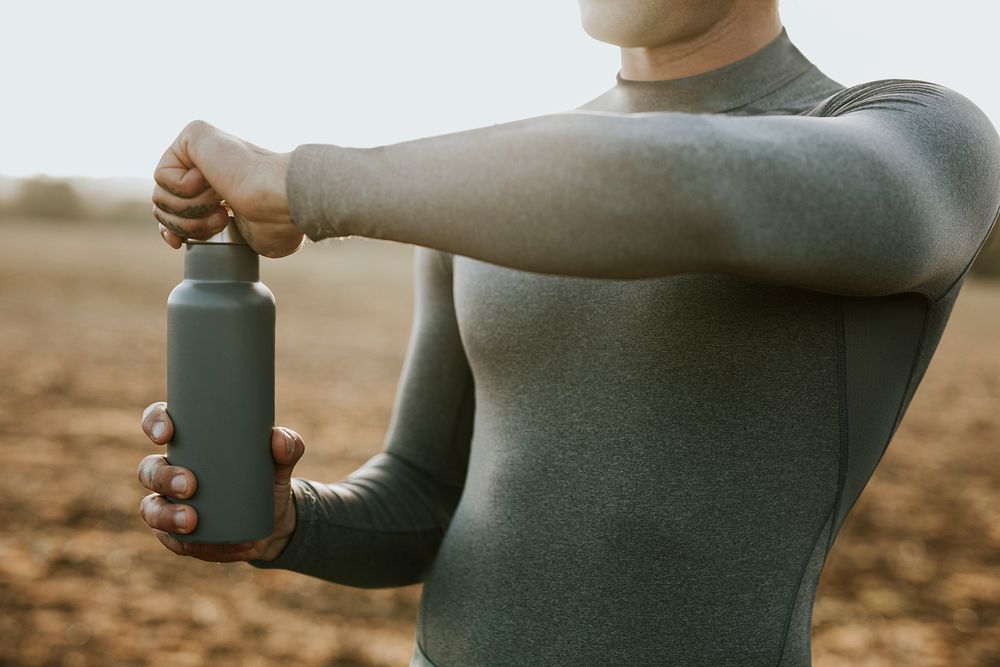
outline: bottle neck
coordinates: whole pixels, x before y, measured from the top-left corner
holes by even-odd
[[[190,243],[185,245],[184,279],[226,281],[251,282],[259,282],[259,257],[249,246],[241,244],[214,244]]]

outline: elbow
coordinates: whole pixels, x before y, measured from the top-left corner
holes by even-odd
[[[338,583],[358,588],[373,589],[399,587],[422,583],[430,572],[443,536],[443,531],[433,531],[419,534],[397,534],[378,548],[353,553],[351,557],[352,563],[344,563],[335,569],[343,573],[350,573],[338,577]]]
[[[978,224],[974,224],[968,211],[954,203],[954,198],[935,189],[933,196],[914,196],[914,200],[922,199],[923,206],[920,212],[911,211],[911,218],[905,226],[910,232],[903,238],[893,238],[891,271],[888,275],[894,284],[891,292],[919,292],[933,301],[941,297],[969,267],[984,239]]]
[[[955,262],[950,261],[945,250],[949,244],[955,243],[953,238],[943,246],[935,229],[930,223],[919,226],[919,231],[915,233],[907,252],[902,253],[898,262],[896,279],[901,285],[892,292],[920,292],[932,300],[936,298],[939,284],[951,276],[957,277],[961,269]]]
[[[959,275],[967,239],[961,238],[962,231],[954,222],[962,218],[952,194],[943,190],[936,178],[913,166],[912,161],[890,159],[892,153],[872,158],[869,168],[860,170],[875,187],[858,186],[855,191],[870,194],[856,199],[844,198],[845,206],[830,209],[838,211],[827,227],[836,260],[829,268],[836,292],[847,296],[878,297],[904,293],[920,294],[932,301],[936,299],[945,285]]]
[[[941,248],[935,236],[925,224],[911,222],[909,233],[899,236],[888,233],[883,241],[865,248],[876,252],[860,252],[853,255],[854,261],[848,262],[840,269],[830,273],[838,283],[829,291],[848,296],[869,297],[880,297],[903,293],[918,293],[931,300],[936,297],[937,287],[950,273],[951,263],[942,255]]]
[[[878,252],[865,257],[865,261],[858,263],[856,271],[842,276],[851,289],[842,293],[854,296],[885,296],[901,293],[918,293],[933,301],[941,297],[970,263],[969,242],[954,225],[946,227],[929,220],[917,221],[911,220],[906,225],[910,233],[903,235],[889,234],[877,248]]]

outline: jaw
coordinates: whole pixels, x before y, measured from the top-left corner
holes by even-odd
[[[743,3],[738,0],[579,0],[582,24],[585,31],[597,40],[625,48],[655,47],[670,43],[688,41],[707,31]]]

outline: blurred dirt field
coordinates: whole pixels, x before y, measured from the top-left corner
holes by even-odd
[[[151,221],[126,227],[10,220],[0,226],[0,665],[49,666],[122,665],[312,665],[335,667],[406,665],[410,656],[419,588],[358,590],[283,571],[259,571],[243,563],[223,566],[175,556],[160,545],[137,515],[145,490],[135,478],[138,460],[157,449],[139,431],[140,412],[148,403],[165,398],[165,300],[182,271],[182,255],[162,244]],[[1000,282],[967,280],[941,345],[883,462],[843,529],[826,565],[814,615],[814,664],[819,666],[1000,666]],[[411,247],[350,239],[307,246],[294,258],[262,261],[262,276],[278,299],[277,422],[300,431],[308,447],[295,475],[335,482],[381,448],[407,341],[412,310]]]

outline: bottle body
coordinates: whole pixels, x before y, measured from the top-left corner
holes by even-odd
[[[171,535],[185,542],[230,543],[257,540],[274,532],[274,464],[270,446],[274,415],[274,355],[275,301],[269,289],[259,281],[258,256],[245,244],[188,244],[185,249],[185,278],[168,297],[168,346],[167,409],[174,426],[174,435],[167,447],[167,462],[191,469],[197,481],[194,495],[176,501],[193,506],[198,516],[197,526],[191,533]]]

